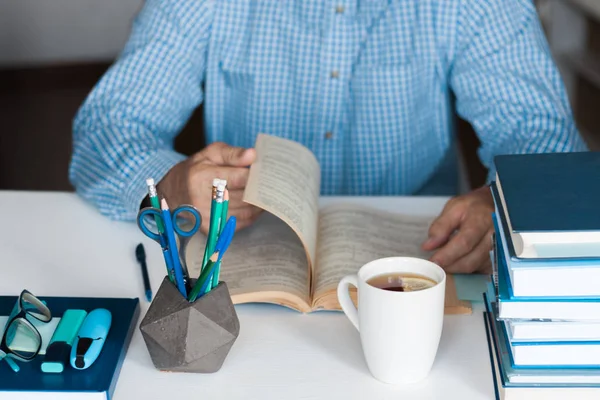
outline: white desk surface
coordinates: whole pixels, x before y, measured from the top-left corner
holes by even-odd
[[[377,382],[370,374],[363,359],[358,333],[342,313],[327,312],[304,315],[278,306],[268,305],[238,305],[237,310],[241,326],[240,335],[219,372],[212,374],[163,373],[154,369],[140,332],[137,328],[128,351],[114,395],[114,400],[145,399],[275,399],[399,399],[490,400],[495,397],[481,309],[476,309],[471,316],[446,316],[439,351],[431,374],[425,382],[405,387],[396,387]],[[39,296],[139,297],[141,306],[140,322],[149,306],[144,297],[141,273],[135,259],[134,248],[140,241],[145,244],[152,288],[155,293],[164,275],[164,266],[158,246],[140,232],[135,224],[110,221],[73,194],[64,193],[0,191],[0,295],[17,295],[24,287]],[[426,215],[438,214],[446,198],[404,197],[369,198],[370,205],[399,212]],[[346,198],[342,201],[366,202],[364,198]],[[323,204],[335,200],[323,198]]]

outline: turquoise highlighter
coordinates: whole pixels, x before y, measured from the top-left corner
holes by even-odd
[[[58,326],[55,330],[46,350],[44,360],[41,365],[41,370],[46,373],[60,373],[64,371],[64,366],[69,364],[69,360],[73,343],[87,315],[87,311],[81,310],[70,309],[65,311],[59,322]]]
[[[100,354],[109,332],[112,320],[112,315],[108,310],[99,308],[92,311],[88,314],[80,328],[71,350],[70,364],[75,369],[81,370],[90,367],[96,360]]]

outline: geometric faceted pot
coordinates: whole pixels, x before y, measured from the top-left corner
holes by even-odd
[[[189,303],[179,292],[166,276],[140,325],[140,329],[155,368],[164,371],[202,373],[212,373],[219,370],[239,334],[239,321],[225,282],[220,282],[216,288],[199,298],[193,303]]]

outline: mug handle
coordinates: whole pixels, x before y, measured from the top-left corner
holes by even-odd
[[[340,304],[343,311],[354,326],[358,331],[359,329],[358,314],[357,309],[354,305],[350,296],[349,290],[350,284],[358,288],[358,280],[357,275],[347,275],[340,281],[338,285],[337,292],[338,300]]]

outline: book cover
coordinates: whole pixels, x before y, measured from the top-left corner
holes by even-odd
[[[522,386],[569,387],[600,387],[600,368],[587,366],[583,368],[571,366],[523,366],[515,365],[511,349],[511,344],[502,323],[498,320],[492,303],[484,293],[484,303],[486,307],[484,314],[484,319],[490,330],[488,339],[495,353],[499,366],[500,384],[504,386]]]
[[[600,277],[600,260],[593,258],[580,258],[576,259],[566,258],[536,258],[525,260],[517,259],[514,247],[508,229],[506,221],[503,217],[504,213],[501,202],[497,199],[498,193],[494,182],[491,187],[496,209],[493,218],[496,241],[495,245],[496,251],[500,256],[498,261],[503,263],[507,271],[507,278],[510,282],[514,296],[539,298],[552,297],[591,299],[600,297],[600,289],[596,283]],[[497,270],[502,266],[496,266]]]
[[[498,178],[501,183],[508,214],[513,230],[517,232],[600,231],[600,209],[597,202],[600,197],[600,186],[593,183],[598,181],[598,171],[600,171],[600,152],[576,152],[574,153],[556,153],[495,156],[494,160]]]
[[[497,244],[496,249],[497,279],[497,286],[496,290],[499,314],[500,318],[537,319],[547,319],[565,321],[600,320],[600,297],[581,297],[573,296],[569,297],[549,296],[516,296],[511,285],[511,278],[504,255],[502,246]],[[544,287],[544,282],[540,279],[538,283]],[[545,273],[542,268],[539,273]]]
[[[0,398],[14,399],[25,398],[35,392],[35,398],[43,398],[44,394],[52,393],[60,398],[60,393],[77,393],[83,397],[89,395],[94,398],[110,399],[114,391],[120,371],[140,313],[139,298],[93,298],[45,297],[39,296],[41,300],[45,301],[52,313],[53,318],[61,316],[68,309],[82,309],[89,312],[97,308],[104,308],[110,311],[112,318],[111,326],[101,353],[93,365],[84,370],[76,370],[69,365],[65,366],[65,370],[59,374],[43,373],[40,366],[43,361],[43,355],[38,356],[30,362],[24,362],[16,361],[22,370],[15,374],[5,362],[0,363]],[[17,296],[0,296],[0,315],[9,315],[17,300]]]
[[[517,254],[506,216],[506,211],[503,206],[501,201],[496,182],[491,182],[490,188],[495,205],[494,221],[496,234],[501,241],[499,243],[504,249],[505,255],[509,268],[550,268],[573,267],[592,267],[600,268],[600,257],[586,256],[588,255],[573,257],[571,253],[565,252],[564,256],[559,256],[560,253],[555,245],[552,252],[546,251],[549,246],[536,246],[538,252],[537,257],[533,258],[527,257],[521,257]],[[574,246],[570,245],[571,249]]]

